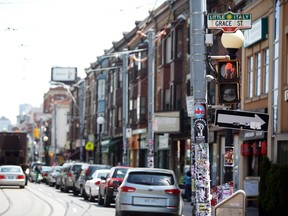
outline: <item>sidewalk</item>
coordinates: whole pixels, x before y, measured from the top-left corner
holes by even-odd
[[[191,202],[188,202],[184,201],[183,216],[191,216],[192,214],[192,209]],[[259,216],[258,208],[251,207],[247,207],[249,208],[246,208],[246,216]]]

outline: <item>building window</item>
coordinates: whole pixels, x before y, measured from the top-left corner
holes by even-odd
[[[269,49],[265,49],[264,52],[264,80],[263,84],[264,88],[264,93],[267,94],[269,89]],[[288,56],[287,59],[288,61]]]
[[[105,100],[105,79],[99,79],[98,82],[98,101],[101,100]]]
[[[288,165],[288,156],[287,158],[288,152],[288,141],[278,141],[277,156],[277,163],[282,164]]]
[[[145,120],[146,110],[146,97],[143,97],[143,95],[140,99],[140,120]]]
[[[275,2],[275,7],[274,11],[275,15],[274,20],[275,25],[274,34],[274,45],[273,68],[273,77],[272,96],[272,107],[273,113],[272,117],[273,117],[272,121],[273,127],[273,134],[276,134],[277,132],[278,109],[278,99],[279,91],[278,87],[279,75],[279,32],[280,26],[279,28],[280,22],[280,2],[281,1],[277,0]]]
[[[172,55],[172,38],[171,33],[166,39],[166,48],[165,63],[167,64],[171,62],[173,56]]]
[[[158,104],[157,109],[158,110],[162,110],[162,104],[163,106],[162,99],[162,90],[161,88],[158,92],[158,101],[157,106]]]
[[[261,92],[261,53],[259,52],[260,53],[256,53],[256,65],[255,69],[256,73],[255,82],[255,86],[256,96],[260,96]]]
[[[288,85],[288,33],[286,36],[286,82]]]
[[[248,97],[251,98],[253,97],[253,56],[252,56],[248,58]]]
[[[176,34],[175,53],[176,54],[175,59],[181,59],[183,54],[183,29],[181,28],[176,30]]]
[[[118,108],[117,117],[117,125],[116,123],[117,127],[122,127],[122,107],[120,107]]]
[[[170,104],[170,89],[166,89],[165,92],[165,106],[164,110],[167,110],[165,111],[169,110]]]

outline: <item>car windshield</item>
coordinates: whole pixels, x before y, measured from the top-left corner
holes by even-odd
[[[15,167],[1,167],[0,171],[3,172],[15,172],[16,173],[21,172],[21,168]]]
[[[128,169],[120,168],[116,170],[115,171],[113,175],[113,178],[124,178],[126,174]]]
[[[174,185],[174,180],[173,175],[164,173],[156,173],[138,172],[131,172],[128,177],[127,180],[127,182],[135,184],[148,185],[152,185],[165,186]]]
[[[106,171],[102,172],[97,172],[99,173],[95,172],[92,177],[95,178],[99,178],[103,177],[106,178],[108,174],[108,172],[104,172]]]

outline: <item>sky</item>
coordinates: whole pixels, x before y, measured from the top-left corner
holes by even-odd
[[[0,108],[0,117],[4,116],[9,119],[14,125],[16,122],[16,116],[19,115],[19,104],[30,104],[34,107],[40,107],[43,102],[43,95],[49,91],[51,75],[51,68],[56,66],[61,67],[77,67],[79,77],[84,79],[85,75],[84,68],[88,68],[92,62],[95,62],[98,56],[104,55],[104,50],[112,48],[112,42],[120,40],[123,36],[123,32],[130,32],[135,26],[135,21],[140,21],[149,16],[149,10],[156,8],[166,0],[49,0],[0,0],[0,75],[1,79],[0,92],[1,103]]]

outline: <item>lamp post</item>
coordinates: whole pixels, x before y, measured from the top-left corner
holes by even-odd
[[[47,147],[46,143],[49,139],[48,136],[44,135],[42,138],[42,140],[44,143],[44,150],[45,164],[49,165],[48,164],[50,163],[47,163],[47,156],[46,151],[47,153]]]
[[[103,125],[105,121],[104,117],[100,116],[97,118],[97,123],[99,126],[99,137],[98,135],[99,139],[99,164],[102,164],[102,125]]]
[[[221,41],[225,49],[226,49],[231,60],[235,60],[236,58],[236,53],[238,49],[242,47],[244,42],[244,37],[242,31],[238,30],[236,32],[232,33],[223,33],[221,37]],[[234,191],[238,189],[239,176],[238,169],[234,169],[234,167],[239,167],[239,164],[238,153],[234,151],[234,156],[233,167],[224,167],[225,171],[225,173],[231,173],[233,174],[225,177],[228,179],[233,179],[234,185]],[[231,147],[234,146],[232,129],[226,129],[225,144],[225,146]],[[239,89],[236,90],[236,94],[239,94],[240,90],[240,85],[236,84]],[[238,107],[238,103],[234,104],[233,103],[234,107],[232,105],[232,108]],[[239,148],[234,148],[232,149],[236,150]],[[239,96],[239,100],[240,102],[240,98]],[[240,78],[239,81],[237,82],[240,82]]]

